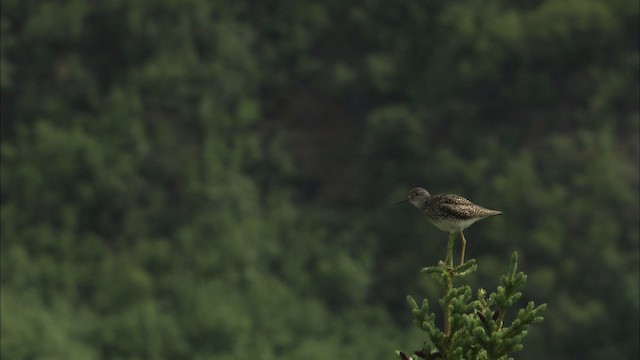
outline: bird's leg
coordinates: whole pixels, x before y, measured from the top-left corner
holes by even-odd
[[[449,233],[447,252],[446,257],[444,262],[446,266],[453,267],[453,248],[455,240],[455,233],[451,232],[453,233]]]
[[[460,265],[463,265],[464,263],[465,254],[466,246],[466,239],[462,231],[460,231],[461,236],[462,240],[462,248]]]

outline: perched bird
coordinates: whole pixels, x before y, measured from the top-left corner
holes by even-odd
[[[430,222],[440,229],[447,232],[451,235],[459,231],[462,239],[462,243],[461,266],[464,262],[465,253],[466,247],[466,240],[463,233],[463,230],[479,220],[492,216],[504,214],[500,211],[488,209],[475,204],[462,196],[450,194],[442,194],[432,195],[423,188],[417,187],[410,191],[408,198],[395,204],[400,204],[405,202],[409,202],[419,209],[423,211]],[[452,259],[446,258],[445,264]]]

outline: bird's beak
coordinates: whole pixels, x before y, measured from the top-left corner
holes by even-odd
[[[409,201],[408,197],[407,199],[403,200],[393,204],[394,205],[396,205],[404,203]]]

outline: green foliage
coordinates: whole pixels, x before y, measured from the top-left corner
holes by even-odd
[[[444,314],[444,325],[441,330],[436,324],[436,315],[430,311],[428,299],[424,299],[419,307],[413,297],[407,295],[407,300],[419,328],[428,334],[422,350],[416,351],[416,357],[432,359],[438,358],[449,359],[508,359],[508,354],[522,350],[522,342],[527,333],[528,325],[543,322],[542,312],[546,309],[546,304],[536,306],[532,300],[523,308],[519,309],[513,320],[507,326],[504,319],[508,310],[513,308],[522,294],[518,290],[525,283],[527,276],[522,272],[517,273],[517,251],[511,256],[511,262],[507,275],[502,275],[496,291],[490,294],[488,299],[484,289],[477,290],[477,300],[472,300],[472,291],[470,286],[453,287],[453,280],[469,275],[477,269],[476,261],[472,260],[452,269],[444,264],[424,268],[423,272],[430,274],[442,288],[444,293],[439,302]],[[400,358],[404,360],[410,358],[405,353],[397,352]]]
[[[448,246],[420,216],[387,206],[418,184],[433,192],[456,193],[505,212],[505,217],[470,229],[468,249],[482,267],[469,263],[465,280],[471,288],[488,288],[501,272],[506,249],[516,248],[530,280],[521,298],[549,304],[544,327],[533,327],[518,358],[638,358],[639,280],[638,106],[638,3],[620,0],[513,2],[383,2],[348,3],[307,0],[292,2],[161,0],[149,2],[61,0],[56,2],[3,0],[0,15],[0,131],[1,358],[128,359],[239,358],[284,359],[387,358],[392,349],[418,343],[419,337],[407,327],[402,294],[408,290],[435,299],[442,291],[437,281],[424,282],[414,270],[415,264],[430,263]],[[451,300],[458,311],[479,300],[460,289]],[[443,316],[441,307],[431,307],[436,320]]]
[[[2,336],[0,342],[3,358],[20,359],[99,359],[97,350],[86,342],[86,333],[91,330],[91,323],[97,320],[87,308],[75,309],[63,298],[49,299],[50,304],[45,304],[32,292],[27,293],[16,291],[12,288],[3,286],[2,293],[1,310],[3,317],[1,325]]]

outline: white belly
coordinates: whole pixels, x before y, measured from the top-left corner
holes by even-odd
[[[445,220],[433,220],[429,219],[432,223],[434,225],[441,230],[451,233],[461,231],[468,227],[482,218],[475,218],[473,219],[463,220],[459,221]]]

